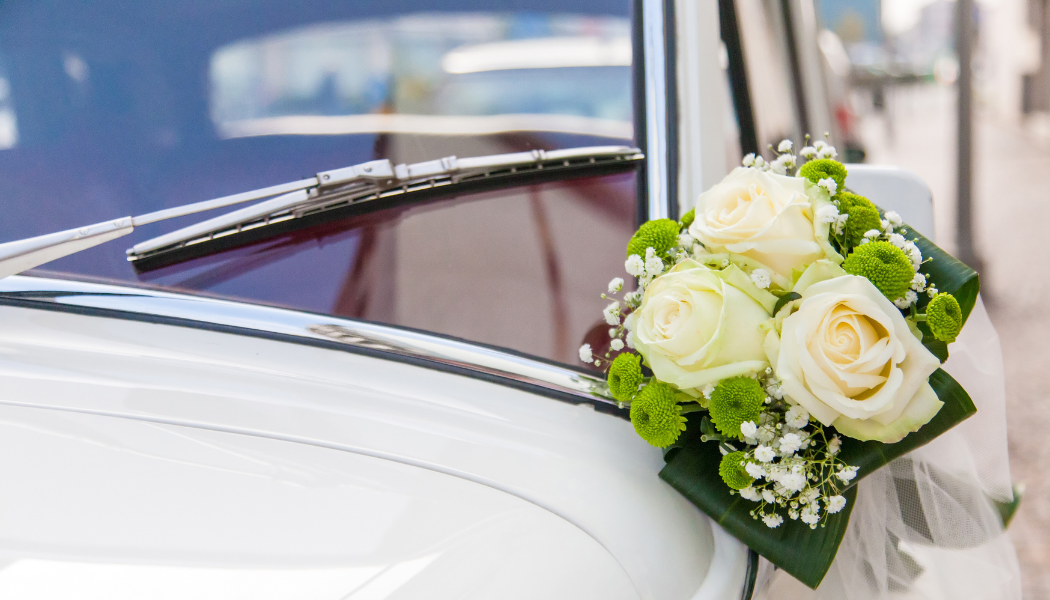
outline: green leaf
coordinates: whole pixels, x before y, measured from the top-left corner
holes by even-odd
[[[775,306],[772,314],[775,316],[780,310],[790,302],[801,298],[801,295],[795,292],[790,292],[781,296],[778,300]]]
[[[927,443],[976,412],[972,401],[960,385],[943,370],[938,370],[930,378],[930,384],[945,404],[935,417],[921,429],[895,444],[885,444],[844,439],[839,457],[848,464],[859,467],[858,474],[844,494],[848,503],[841,512],[830,516],[823,528],[812,529],[799,521],[786,520],[780,527],[771,530],[749,513],[757,505],[729,492],[717,473],[721,456],[716,442],[701,442],[699,420],[692,418],[675,451],[665,457],[668,461],[660,476],[735,537],[809,587],[816,588],[825,576],[833,561],[846,529],[856,494],[856,482],[890,461]]]

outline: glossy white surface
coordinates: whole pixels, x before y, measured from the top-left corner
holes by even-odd
[[[489,581],[477,597],[593,598],[738,598],[743,582],[743,547],[733,539],[713,535],[708,519],[656,476],[662,462],[659,451],[644,445],[624,419],[482,381],[343,352],[186,328],[14,307],[0,307],[0,483],[0,549],[13,571],[0,571],[0,587],[45,579],[62,580],[195,581],[273,589],[314,576],[319,590],[345,576],[349,587],[366,570],[436,557],[411,578],[427,585],[422,595],[406,587],[391,598],[463,597],[456,585],[464,581]],[[712,560],[720,566],[702,590]],[[575,590],[568,580],[596,581]],[[84,562],[103,565],[85,574]]]
[[[369,456],[256,437],[94,415],[0,406],[0,478],[6,491],[0,498],[0,599],[96,598],[100,600],[156,598],[216,599],[515,598],[639,598],[621,566],[594,539],[563,519],[519,498],[467,480]]]
[[[899,213],[904,221],[930,240],[935,242],[932,196],[928,186],[916,175],[906,170],[890,166],[858,164],[849,164],[846,186],[855,192],[868,198],[882,209]]]

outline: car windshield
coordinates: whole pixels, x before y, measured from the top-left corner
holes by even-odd
[[[6,214],[0,221],[0,241],[12,240],[296,180],[318,172],[382,158],[401,163],[532,150],[635,144],[630,0],[408,0],[392,3],[352,0],[161,2],[154,0],[53,1],[0,4],[0,194]],[[570,261],[613,275],[600,256],[619,255],[636,222],[637,188],[633,172],[457,198],[345,220],[159,272],[139,273],[126,261],[125,248],[199,220],[197,216],[143,227],[130,236],[48,264],[38,272],[143,284],[411,326],[507,347],[567,362],[600,313],[600,282],[577,292]],[[485,319],[467,324],[475,303],[456,295],[481,285],[502,286],[509,304]],[[519,333],[502,320],[524,309],[551,323],[547,334]],[[467,259],[487,256],[489,272]],[[493,230],[517,231],[493,239]],[[542,306],[521,300],[531,293]],[[425,290],[439,294],[427,304]]]

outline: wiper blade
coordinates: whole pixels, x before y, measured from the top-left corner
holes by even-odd
[[[642,161],[644,157],[638,149],[619,146],[595,146],[552,151],[536,151],[458,159],[451,157],[409,165],[394,165],[388,160],[373,161],[321,173],[306,179],[132,217],[126,217],[78,228],[0,244],[0,279],[132,233],[137,226],[257,200],[262,202],[139,244],[127,251],[129,260],[138,261],[222,236],[228,236],[272,223],[294,219],[351,204],[461,184],[465,182],[506,178],[531,172],[564,170]]]
[[[176,262],[190,253],[195,256],[210,253],[211,248],[202,252],[192,247],[216,240],[223,240],[222,249],[239,239],[262,228],[280,224],[287,226],[290,221],[371,201],[401,199],[420,192],[428,192],[482,181],[489,182],[506,179],[516,180],[530,175],[637,162],[645,157],[637,148],[618,146],[599,146],[550,151],[541,150],[467,158],[448,157],[420,163],[394,165],[388,160],[376,160],[349,167],[318,173],[316,177],[239,195],[254,199],[269,198],[261,202],[138,244],[126,252],[138,270],[148,270]],[[227,199],[218,199],[210,202],[223,202]]]

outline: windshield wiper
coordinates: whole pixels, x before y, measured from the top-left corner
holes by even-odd
[[[602,146],[550,151],[541,150],[467,158],[448,157],[420,163],[394,165],[388,160],[378,160],[318,174],[315,178],[247,193],[254,199],[270,198],[264,201],[138,244],[126,252],[138,271],[147,271],[195,257],[207,255],[321,221],[339,218],[350,210],[386,207],[396,203],[429,199],[435,195],[455,194],[478,188],[509,187],[539,178],[550,179],[570,175],[581,169],[627,168],[629,164],[643,159],[639,149],[619,146]],[[383,201],[358,208],[378,200]]]
[[[268,226],[376,200],[402,198],[417,195],[429,197],[439,190],[455,193],[470,187],[495,187],[516,185],[531,178],[558,177],[558,173],[619,168],[645,159],[639,149],[621,146],[597,146],[550,151],[535,151],[467,158],[448,157],[422,163],[393,165],[389,160],[379,160],[325,172],[297,181],[150,213],[136,217],[125,217],[88,226],[0,244],[0,279],[131,233],[138,226],[257,200],[261,202],[138,244],[126,252],[140,271],[183,260],[185,250],[219,238],[233,240]]]

